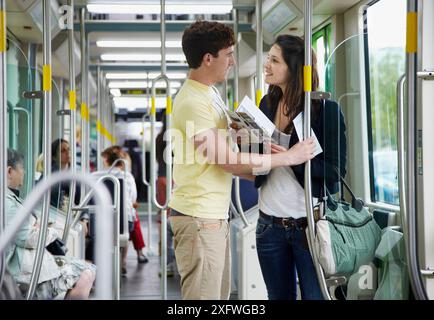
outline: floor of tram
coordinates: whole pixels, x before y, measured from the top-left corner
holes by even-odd
[[[153,251],[150,253],[148,247],[148,218],[146,209],[147,207],[146,203],[141,203],[139,209],[139,215],[141,223],[142,231],[146,246],[143,251],[149,259],[148,263],[142,264],[138,263],[136,253],[130,240],[128,243],[127,266],[127,274],[121,278],[121,287],[120,294],[122,300],[161,300],[160,281],[159,273],[160,269],[160,258],[158,255],[158,232],[156,219],[157,217],[155,210],[152,215],[152,225],[151,242]],[[167,299],[172,300],[181,300],[180,287],[180,277],[175,272],[175,276],[167,278]]]

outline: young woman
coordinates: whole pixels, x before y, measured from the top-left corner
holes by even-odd
[[[128,213],[128,218],[129,232],[134,231],[134,223],[137,218],[136,214],[137,202],[137,189],[135,180],[131,173],[127,170],[126,175],[125,187],[126,197],[126,209]],[[101,155],[103,159],[104,170],[108,170],[118,159],[124,159],[128,161],[125,153],[120,146],[113,146],[104,150]],[[119,178],[123,178],[126,170],[123,162],[117,162],[114,168],[109,172]],[[126,267],[127,247],[122,249],[122,274],[126,275],[127,271]],[[145,263],[149,261],[144,254],[141,250],[137,250],[138,260],[139,263]]]
[[[297,274],[299,281],[302,299],[322,299],[321,293],[311,255],[307,243],[305,230],[307,226],[304,187],[304,163],[299,165],[272,169],[269,174],[255,177],[255,185],[259,190],[259,205],[260,213],[256,232],[258,257],[268,293],[269,299],[297,299]],[[304,61],[304,41],[297,36],[281,35],[276,40],[269,52],[265,67],[265,82],[269,84],[268,94],[261,100],[260,108],[279,130],[283,141],[289,141],[289,145],[281,149],[290,148],[302,139],[295,130],[293,121],[304,109],[303,69]],[[323,151],[311,160],[312,176],[312,192],[315,200],[324,196],[324,185],[331,194],[338,192],[339,177],[334,168],[339,168],[341,176],[345,175],[346,148],[345,127],[343,115],[335,102],[329,101],[312,100],[311,125]],[[313,54],[313,62],[312,91],[318,90],[318,79],[315,54]]]

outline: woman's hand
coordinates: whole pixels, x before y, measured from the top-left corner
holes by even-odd
[[[273,154],[283,152],[285,152],[289,150],[279,145],[272,143],[269,144],[269,145],[271,153]]]
[[[289,165],[291,166],[301,164],[313,158],[314,158],[314,153],[316,148],[315,143],[315,141],[313,137],[309,138],[309,139],[299,142],[288,150],[286,152],[289,158]]]

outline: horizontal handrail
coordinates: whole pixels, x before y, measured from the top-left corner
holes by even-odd
[[[244,225],[246,229],[249,225],[249,223],[245,215],[244,210],[242,206],[240,195],[240,179],[239,177],[235,177],[235,198],[237,210],[237,212],[239,215],[244,224]]]
[[[99,250],[96,250],[96,263],[98,267],[98,276],[96,280],[96,286],[95,299],[111,299],[111,282],[112,278],[111,245],[113,242],[113,232],[106,232],[113,229],[113,224],[112,219],[108,219],[103,216],[109,212],[110,195],[106,188],[89,177],[69,172],[56,172],[40,183],[34,191],[30,193],[24,203],[22,208],[13,219],[10,225],[0,237],[0,252],[1,254],[13,240],[15,235],[37,205],[46,192],[50,191],[51,187],[65,181],[76,181],[86,185],[94,190],[96,202],[96,223],[97,231],[96,246]],[[37,250],[43,250],[45,247],[38,247]],[[42,229],[48,226],[41,225]],[[2,279],[0,279],[1,286]]]

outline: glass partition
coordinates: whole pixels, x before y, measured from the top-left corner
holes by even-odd
[[[392,63],[391,58],[377,51],[367,54],[368,34],[359,34],[350,37],[338,45],[332,52],[326,64],[323,78],[327,81],[325,85],[331,93],[331,99],[338,104],[344,115],[346,144],[339,143],[339,157],[346,157],[345,170],[341,170],[355,195],[370,202],[388,202],[392,204],[399,204],[398,197],[396,129],[397,120],[396,113],[396,81],[390,77],[400,72],[401,65]],[[390,224],[399,224],[394,213],[384,210],[371,209],[374,218],[382,230],[381,240],[376,248],[374,262],[351,276],[343,290],[348,300],[359,299],[408,299],[409,285],[405,259],[404,236],[400,229],[391,229]],[[326,132],[332,125],[335,129],[337,119],[325,123]],[[352,198],[345,194],[347,200]],[[384,103],[377,103],[380,99]]]

